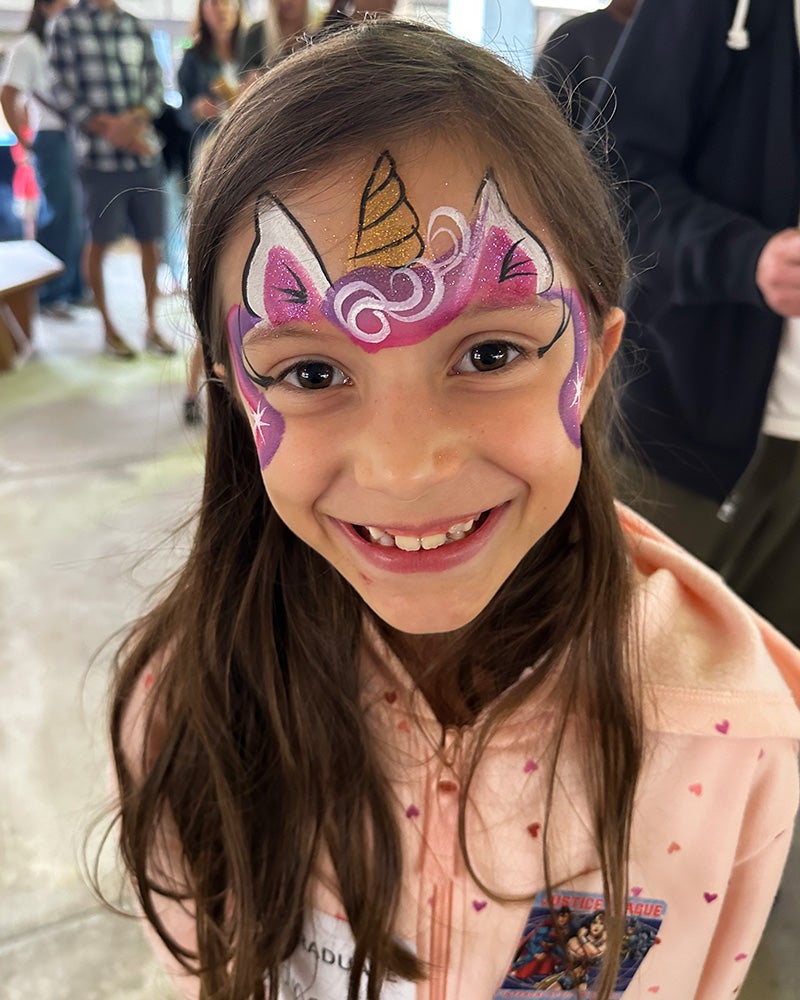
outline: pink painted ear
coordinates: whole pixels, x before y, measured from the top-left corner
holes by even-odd
[[[245,306],[250,313],[277,325],[296,319],[306,318],[310,310],[317,307],[331,283],[318,252],[301,225],[274,195],[267,193],[257,200],[255,222],[256,238],[251,249],[243,278],[243,295]]]
[[[555,281],[552,261],[543,244],[510,210],[493,176],[488,173],[478,192],[476,220],[478,230],[483,234],[484,248],[481,264],[487,274],[493,272],[499,284],[526,286],[532,293],[539,294],[550,289]]]

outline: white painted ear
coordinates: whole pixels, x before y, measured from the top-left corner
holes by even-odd
[[[243,292],[245,307],[254,315],[265,318],[268,314],[266,297],[271,296],[273,290],[281,295],[284,301],[303,304],[309,300],[309,293],[315,292],[320,299],[332,284],[316,249],[302,226],[276,197],[268,193],[257,199],[255,220],[256,237],[249,255],[243,278]]]
[[[497,278],[500,283],[512,279],[517,275],[533,273],[532,263],[537,277],[536,292],[541,293],[551,288],[555,279],[552,261],[543,244],[510,210],[493,176],[489,173],[484,180],[478,193],[477,219],[481,222],[484,238],[492,225],[504,230],[512,242],[512,247],[498,266]]]

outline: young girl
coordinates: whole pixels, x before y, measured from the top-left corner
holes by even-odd
[[[285,60],[245,95],[222,126],[196,181],[189,242],[191,297],[210,379],[206,483],[193,550],[165,599],[139,623],[124,648],[114,696],[113,735],[120,791],[122,849],[145,915],[183,994],[190,997],[445,1000],[565,996],[722,1000],[739,990],[771,905],[790,843],[798,792],[796,749],[800,718],[781,672],[799,689],[800,656],[700,565],[613,501],[604,441],[610,415],[606,371],[622,330],[623,241],[602,182],[546,93],[487,52],[428,27],[381,19],[341,33]],[[643,943],[631,948],[631,919]]]

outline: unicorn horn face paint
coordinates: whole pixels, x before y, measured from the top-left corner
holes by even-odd
[[[234,238],[224,252],[220,273],[236,392],[249,417],[265,485],[274,506],[289,528],[326,558],[385,620],[409,633],[450,631],[467,623],[484,608],[526,552],[561,515],[574,491],[580,470],[580,423],[589,350],[585,313],[573,283],[529,205],[513,186],[508,192],[493,167],[438,139],[374,150],[290,190],[264,190],[254,206],[251,226]]]

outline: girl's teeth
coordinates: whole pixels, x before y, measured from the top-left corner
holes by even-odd
[[[439,533],[421,537],[394,535],[376,527],[366,525],[366,529],[372,542],[385,547],[396,547],[404,551],[411,552],[417,551],[421,548],[425,550],[432,550],[453,541],[461,540],[469,533],[475,523],[476,518],[472,518],[467,521],[455,524],[445,533]]]
[[[404,551],[412,552],[420,550],[421,544],[421,540],[415,537],[398,535],[394,537],[394,542],[397,547]]]
[[[463,537],[472,527],[475,522],[474,518],[464,522],[453,525],[447,533],[450,538],[455,538],[457,533],[461,533],[457,537]]]

